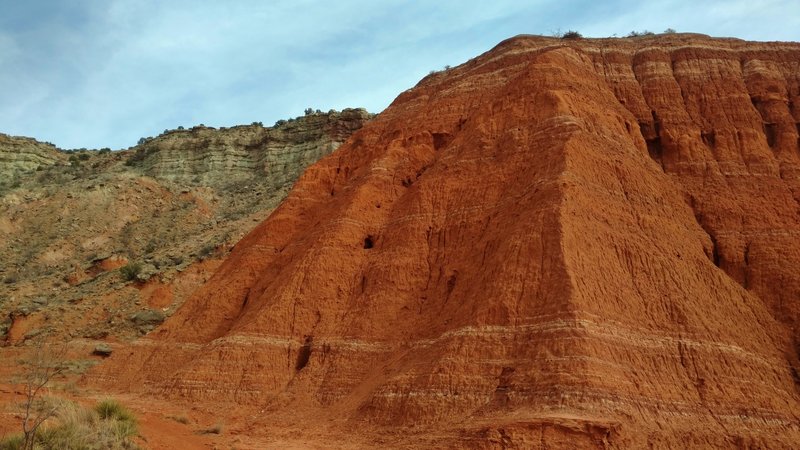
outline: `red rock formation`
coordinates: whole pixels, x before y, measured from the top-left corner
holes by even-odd
[[[299,434],[321,425],[332,435],[355,426],[405,431],[382,444],[470,448],[694,447],[791,448],[800,444],[800,382],[797,350],[800,337],[800,252],[798,123],[800,119],[800,45],[712,39],[696,35],[670,35],[651,38],[568,41],[527,36],[511,39],[465,65],[426,77],[333,154],[309,168],[280,207],[241,242],[213,278],[158,331],[95,371],[95,381],[200,401],[232,401],[260,407],[254,425],[293,424]]]

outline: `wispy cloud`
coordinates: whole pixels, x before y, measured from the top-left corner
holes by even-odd
[[[38,137],[64,147],[127,147],[142,136],[156,134],[164,129],[201,123],[222,126],[258,121],[269,122],[300,114],[306,106],[323,109],[363,106],[378,112],[430,70],[462,62],[487,50],[501,40],[520,33],[546,34],[555,30],[578,29],[586,35],[605,36],[646,29],[658,31],[668,28],[761,40],[797,40],[800,27],[800,4],[794,0],[741,1],[737,0],[699,2],[680,0],[653,2],[619,0],[609,2],[544,0],[529,2],[503,0],[490,3],[448,0],[438,2],[342,0],[336,2],[231,0],[227,1],[88,0],[75,2],[32,0],[5,5],[0,21],[0,83],[5,87],[0,94],[0,131]]]

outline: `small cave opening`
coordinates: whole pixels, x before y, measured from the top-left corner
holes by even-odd
[[[300,348],[298,352],[295,368],[296,371],[299,371],[306,367],[310,359],[310,357],[312,352],[313,336],[306,336],[304,343]]]
[[[448,133],[434,133],[432,134],[434,150],[439,151],[448,145],[451,140],[451,135]]]
[[[764,123],[764,132],[766,136],[767,142],[769,147],[774,148],[777,142],[778,128],[777,124],[773,123]]]
[[[701,132],[701,138],[704,144],[710,148],[714,148],[715,146],[715,133],[712,129],[712,131],[705,131]]]
[[[640,131],[645,140],[648,153],[651,159],[663,165],[663,149],[660,134],[660,123],[658,122],[654,111],[653,114],[654,119],[652,124],[645,122],[639,122]]]
[[[663,149],[660,137],[654,137],[656,138],[646,140],[646,143],[649,156],[654,160],[660,163],[662,162],[663,153]]]
[[[373,236],[369,235],[364,239],[363,249],[372,249],[374,246],[374,240]]]

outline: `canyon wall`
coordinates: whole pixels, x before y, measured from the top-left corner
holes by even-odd
[[[799,286],[798,123],[800,119],[800,44],[751,42],[678,34],[626,39],[569,40],[521,35],[462,65],[427,77],[331,154],[308,168],[273,214],[242,239],[216,273],[163,326],[89,374],[91,383],[195,402],[230,402],[253,408],[246,431],[283,429],[300,436],[315,434],[364,441],[366,446],[460,448],[794,448],[800,440]]]

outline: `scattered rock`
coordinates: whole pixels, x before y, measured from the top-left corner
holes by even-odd
[[[102,343],[104,344],[98,344],[94,349],[92,353],[94,355],[105,357],[107,357],[111,355],[113,351],[113,350],[108,344]]]
[[[154,327],[160,325],[164,321],[166,317],[164,313],[158,310],[150,309],[136,313],[129,318],[137,327]]]

